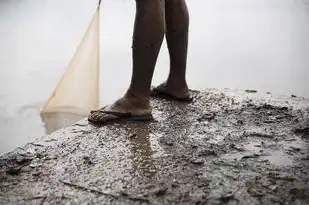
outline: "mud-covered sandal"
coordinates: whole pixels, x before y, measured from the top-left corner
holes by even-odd
[[[128,121],[148,121],[153,119],[152,113],[140,115],[135,115],[129,112],[127,113],[120,112],[114,111],[109,111],[101,109],[100,110],[92,111],[90,115],[88,117],[88,121],[92,123],[99,124],[104,124],[113,122]]]
[[[193,101],[193,97],[189,95],[190,96],[184,97],[177,97],[168,93],[155,88],[153,88],[150,93],[151,97],[167,99],[167,100],[171,100],[185,102],[191,102]]]

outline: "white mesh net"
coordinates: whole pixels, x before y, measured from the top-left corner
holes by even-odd
[[[100,43],[99,34],[99,23],[100,11],[98,7],[82,39],[76,51],[65,72],[61,78],[53,93],[49,98],[47,103],[42,110],[42,113],[72,113],[80,115],[85,115],[89,114],[90,110],[99,108],[99,41]]]

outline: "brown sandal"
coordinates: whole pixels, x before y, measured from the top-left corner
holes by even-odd
[[[158,98],[163,98],[163,99],[179,101],[184,102],[191,102],[193,101],[193,97],[191,96],[186,97],[182,97],[182,98],[174,96],[170,94],[155,88],[154,87],[151,91],[150,95],[153,97]]]
[[[114,111],[110,111],[102,110],[105,108],[102,108],[102,109],[94,111],[91,111],[91,113],[88,118],[88,121],[92,123],[99,124],[105,124],[111,122],[130,121],[148,121],[153,119],[153,117],[151,113],[142,115],[135,115],[131,113],[125,113]]]

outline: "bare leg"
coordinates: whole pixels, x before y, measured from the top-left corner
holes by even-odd
[[[189,15],[187,7],[185,0],[166,0],[165,10],[166,28],[166,38],[169,52],[170,56],[170,72],[167,81],[156,88],[156,90],[164,92],[169,94],[175,97],[182,98],[189,98],[189,91],[186,80],[187,51],[188,45]]]
[[[136,14],[134,28],[132,51],[133,51],[133,71],[130,86],[125,95],[114,103],[103,110],[98,111],[94,111],[89,115],[89,120],[95,122],[103,123],[110,120],[117,119],[121,116],[117,115],[109,114],[103,111],[110,111],[120,113],[130,113],[135,116],[151,115],[150,98],[150,87],[158,55],[163,41],[165,30],[165,13],[164,0],[136,0]]]

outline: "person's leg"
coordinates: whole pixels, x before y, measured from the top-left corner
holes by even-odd
[[[106,108],[96,111],[92,111],[88,119],[93,122],[105,123],[104,122],[119,118],[122,113],[130,113],[134,116],[151,116],[150,97],[150,91],[151,83],[158,55],[163,41],[165,30],[165,13],[164,0],[136,0],[136,14],[134,28],[132,51],[133,51],[133,71],[130,85],[125,95],[114,103]],[[109,114],[104,111],[118,112],[120,115]]]
[[[189,99],[189,91],[186,80],[187,53],[188,43],[189,21],[189,15],[187,6],[185,0],[166,0],[165,10],[166,28],[166,38],[169,52],[170,56],[170,72],[167,81],[160,85],[153,90],[160,91],[164,93],[169,94],[180,99]]]

